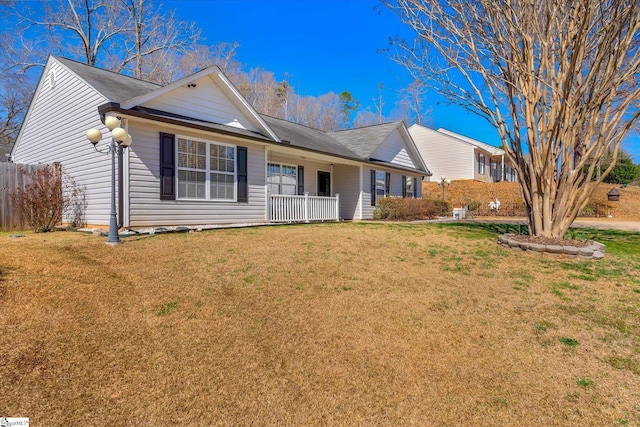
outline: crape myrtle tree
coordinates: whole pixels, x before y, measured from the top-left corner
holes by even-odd
[[[416,34],[415,40],[393,39],[394,59],[408,69],[415,78],[434,88],[450,101],[484,117],[497,129],[507,156],[516,169],[532,235],[555,238],[562,238],[576,217],[587,204],[594,190],[614,167],[624,136],[638,123],[640,92],[640,2],[632,0],[383,0]],[[612,156],[609,166],[596,178],[597,160],[608,154]]]

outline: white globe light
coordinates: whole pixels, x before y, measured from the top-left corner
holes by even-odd
[[[120,121],[117,117],[111,116],[107,116],[109,117],[106,117],[104,122],[107,127],[112,131],[116,128],[120,126]]]
[[[447,179],[446,182],[448,185],[451,184],[451,180],[449,179]]]
[[[125,130],[119,127],[115,127],[117,128],[112,129],[111,133],[113,138],[114,139],[119,142],[121,142],[125,140],[128,134]]]
[[[102,134],[100,130],[94,128],[87,130],[86,135],[87,139],[95,145],[96,144],[102,139]]]
[[[445,181],[446,180],[446,176],[443,175],[441,178],[441,181]]]
[[[121,145],[125,148],[129,147],[130,146],[132,142],[132,138],[130,134],[127,134],[126,138],[122,141]]]

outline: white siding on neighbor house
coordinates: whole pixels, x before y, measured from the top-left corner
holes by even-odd
[[[334,165],[332,178],[334,193],[340,195],[339,203],[340,215],[341,219],[345,219],[350,220],[359,218],[360,178],[359,179],[360,167],[356,166],[340,165]]]
[[[179,87],[142,104],[142,106],[198,119],[232,126],[253,131],[259,131],[253,123],[233,104],[231,100],[211,79],[217,76],[206,76],[195,81],[196,87]]]
[[[408,153],[403,139],[398,129],[396,129],[390,133],[380,146],[371,154],[371,158],[388,162],[404,167],[415,168],[420,168],[413,161]]]
[[[109,130],[101,123],[97,110],[97,106],[107,101],[104,97],[77,77],[54,59],[50,58],[22,128],[13,156],[14,163],[33,164],[50,164],[60,161],[64,172],[73,177],[78,185],[86,187],[86,203],[85,218],[88,225],[107,225],[109,220],[111,189],[111,165],[110,156],[96,152],[86,138],[86,131],[91,128],[99,128],[105,137],[98,147],[103,149],[110,140]],[[55,85],[51,89],[48,75],[52,70],[55,74]]]
[[[218,135],[187,131],[178,131],[169,128],[131,121],[129,125],[129,131],[134,141],[130,153],[130,227],[169,225],[194,225],[265,222],[266,218],[265,206],[265,155],[263,146],[243,141],[234,140]],[[160,131],[182,136],[191,136],[203,141],[228,143],[238,146],[246,146],[248,150],[248,171],[249,199],[248,203],[210,201],[160,200],[159,167],[159,136]]]
[[[409,128],[409,132],[413,139],[420,153],[432,174],[431,181],[437,181],[443,175],[452,180],[473,179],[475,175],[474,168],[476,165],[473,146],[465,142],[431,129],[418,125],[413,125]]]

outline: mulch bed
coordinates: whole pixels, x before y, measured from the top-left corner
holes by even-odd
[[[551,238],[538,236],[524,235],[513,235],[509,237],[512,239],[519,242],[534,243],[544,245],[572,246],[580,248],[589,246],[591,243],[590,241],[582,240],[567,239]]]

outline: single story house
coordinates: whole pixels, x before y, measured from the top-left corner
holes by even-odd
[[[210,67],[166,86],[161,86],[56,56],[49,56],[11,155],[12,162],[27,164],[61,164],[64,171],[86,188],[86,222],[90,225],[108,225],[111,195],[111,160],[92,147],[86,136],[87,129],[100,129],[103,136],[96,148],[107,147],[112,137],[104,122],[108,116],[116,117],[134,142],[119,155],[117,175],[119,222],[125,228],[169,225],[173,226],[242,223],[293,222],[312,220],[371,219],[378,198],[389,196],[421,198],[421,180],[430,173],[406,127],[401,121],[339,132],[326,132],[259,114],[248,103],[218,67]]]
[[[516,172],[505,158],[505,153],[502,149],[473,139],[442,128],[436,130],[417,124],[409,126],[409,132],[424,159],[429,159],[429,166],[433,176],[439,177],[444,176],[452,180],[463,180],[470,179],[487,182],[510,181],[517,181]]]

